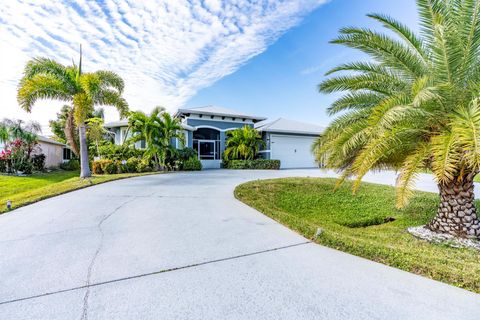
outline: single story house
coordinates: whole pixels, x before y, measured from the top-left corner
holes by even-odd
[[[315,162],[311,149],[312,142],[322,133],[322,128],[315,125],[281,118],[274,121],[269,122],[266,117],[249,115],[238,111],[216,106],[206,106],[194,108],[182,108],[177,111],[174,116],[180,119],[184,130],[185,138],[185,146],[196,150],[204,168],[221,168],[222,155],[225,148],[227,137],[227,132],[245,126],[249,126],[260,131],[267,147],[260,152],[265,159],[277,159],[281,161],[281,168],[303,168],[319,166]],[[115,144],[122,144],[129,134],[127,129],[128,123],[125,119],[124,120],[108,123],[104,126],[115,134]],[[178,148],[183,147],[182,143],[177,139],[171,143]],[[144,142],[138,142],[137,147],[145,147]]]
[[[48,168],[57,167],[62,163],[72,159],[73,154],[70,148],[65,144],[61,143],[57,141],[41,135],[38,135],[38,149],[33,153],[40,154],[45,154],[45,167]],[[0,142],[0,151],[4,150],[4,144]]]
[[[38,135],[38,144],[40,149],[37,153],[42,153],[46,156],[45,161],[45,167],[47,168],[58,167],[60,164],[69,160],[72,158],[72,152],[70,148],[65,144],[59,142],[44,136]]]

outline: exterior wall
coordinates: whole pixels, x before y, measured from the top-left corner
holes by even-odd
[[[63,148],[65,148],[61,145],[53,144],[40,141],[39,145],[41,149],[41,153],[45,154],[46,158],[45,161],[45,165],[47,168],[52,167],[58,167],[63,161]]]

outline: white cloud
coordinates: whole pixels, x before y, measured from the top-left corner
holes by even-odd
[[[252,57],[262,52],[283,33],[300,22],[303,17],[326,0],[253,1],[235,0],[226,1],[212,0],[199,1],[161,0],[155,1],[107,0],[102,4],[87,0],[68,2],[29,0],[18,1],[6,0],[0,8],[0,71],[0,94],[2,101],[0,108],[0,117],[34,118],[45,124],[47,119],[54,117],[59,105],[55,102],[40,102],[30,116],[20,110],[15,99],[17,84],[26,61],[32,57],[45,56],[56,59],[65,64],[70,64],[72,58],[78,59],[78,44],[82,43],[84,54],[85,70],[110,69],[120,74],[126,81],[125,95],[132,109],[148,111],[155,105],[162,105],[171,110],[181,106],[199,90],[232,73]],[[115,112],[111,111],[107,113],[111,118]]]

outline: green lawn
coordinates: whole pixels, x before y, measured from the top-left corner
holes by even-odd
[[[0,213],[6,212],[6,201],[11,200],[14,208],[15,208],[47,198],[67,192],[78,189],[105,182],[131,177],[148,174],[149,173],[141,173],[106,175],[95,175],[91,178],[87,179],[79,179],[79,171],[57,171],[49,173],[40,173],[24,177],[0,175]]]
[[[480,293],[480,252],[472,249],[457,249],[441,245],[437,245],[416,239],[405,231],[407,227],[425,224],[434,216],[437,204],[437,194],[417,192],[407,209],[397,210],[394,205],[395,191],[392,187],[364,183],[356,195],[352,195],[350,183],[346,183],[338,190],[333,192],[335,179],[305,178],[287,178],[270,180],[254,181],[238,186],[235,191],[235,197],[308,238],[313,238],[317,228],[321,227],[325,230],[316,241],[321,244],[428,277]],[[394,218],[394,221],[388,222],[389,218]]]

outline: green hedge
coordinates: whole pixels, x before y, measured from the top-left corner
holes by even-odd
[[[197,171],[202,170],[202,165],[200,159],[199,161],[196,157],[192,157],[187,160],[183,162],[182,169],[185,171]]]
[[[271,160],[261,159],[257,159],[255,160],[231,160],[224,162],[224,167],[228,169],[271,169],[276,170],[280,169],[280,160]]]

